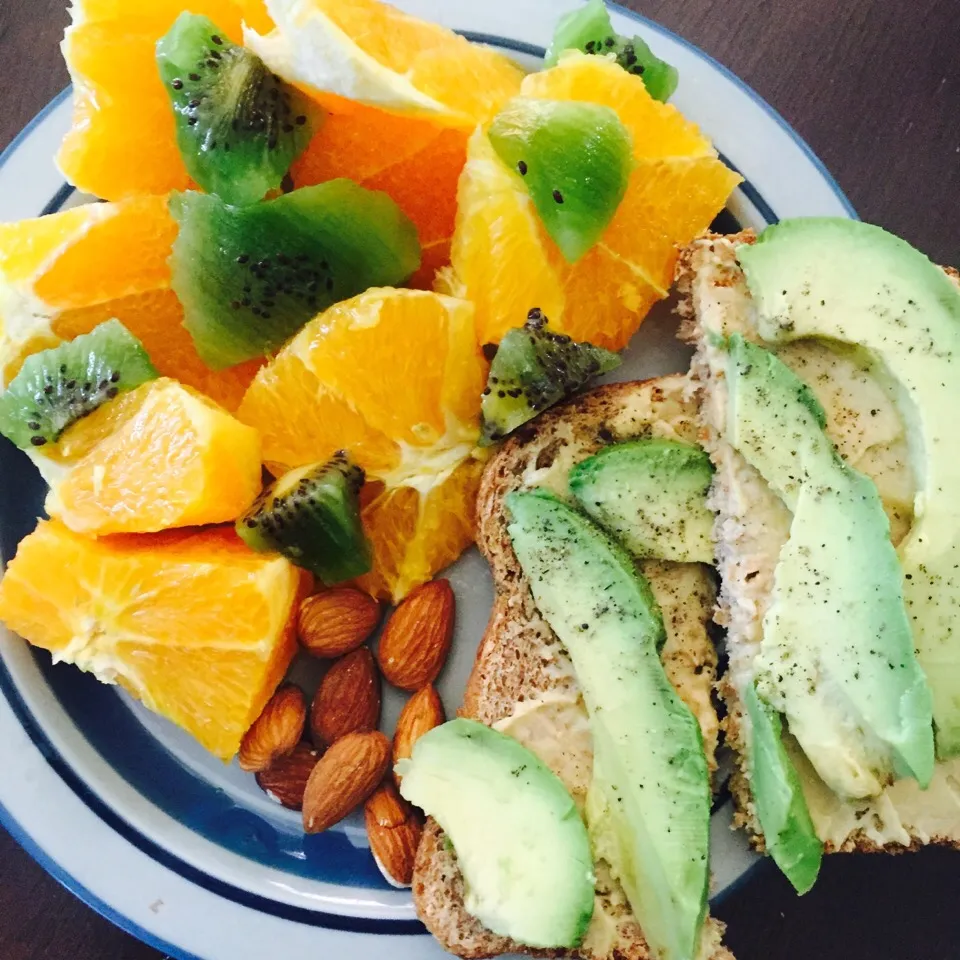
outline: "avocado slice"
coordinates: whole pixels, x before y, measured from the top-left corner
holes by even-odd
[[[587,818],[596,855],[607,861],[623,888],[651,947],[661,960],[690,960],[698,954],[708,886],[710,783],[699,725],[667,679],[657,651],[665,637],[663,621],[648,583],[640,576],[631,557],[592,522],[545,490],[510,493],[506,499],[512,543],[539,610],[570,653],[589,715],[594,744],[594,774],[587,800]]]
[[[713,468],[707,455],[699,446],[666,439],[650,438],[612,444],[574,467],[569,476],[570,489],[584,511],[638,557],[649,557],[680,562],[713,563],[712,529],[714,518],[706,503],[706,496],[712,482]]]
[[[573,799],[557,776],[521,743],[476,721],[460,718],[436,727],[416,740],[411,759],[398,763],[402,796],[435,818],[453,844],[465,884],[465,908],[491,931],[533,948],[575,948],[581,941],[592,918],[595,896],[593,861],[588,834]]]
[[[905,599],[918,656],[932,690],[938,756],[946,758],[960,754],[960,640],[957,613],[960,597],[960,462],[955,437],[955,419],[960,390],[960,293],[940,268],[908,244],[875,226],[843,219],[813,218],[787,221],[766,230],[755,245],[741,247],[737,252],[758,309],[758,332],[766,341],[781,342],[802,337],[824,337],[865,347],[896,387],[909,435],[914,471],[919,480],[913,527],[899,548]]]
[[[734,334],[727,343],[728,436],[736,449],[757,469],[793,513],[789,538],[781,551],[755,669],[758,696],[787,719],[791,730],[820,776],[839,796],[852,799],[876,795],[896,776],[913,776],[924,787],[932,775],[934,758],[930,691],[916,658],[903,596],[900,565],[889,535],[889,522],[873,482],[843,462],[823,430],[824,414],[807,386],[770,352]]]
[[[756,813],[763,831],[766,850],[800,895],[808,892],[816,882],[823,855],[823,845],[816,832],[801,786],[799,776],[785,749],[782,738],[781,717],[759,698],[754,685],[750,682],[741,693],[749,725],[746,758]]]

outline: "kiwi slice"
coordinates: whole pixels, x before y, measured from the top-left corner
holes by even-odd
[[[0,397],[0,432],[22,449],[42,446],[56,441],[68,427],[121,393],[159,376],[142,345],[117,319],[111,319],[69,342],[31,355]]]
[[[533,99],[520,97],[510,102],[493,121],[488,133],[490,141],[501,160],[522,177],[544,226],[568,261],[575,262],[595,244],[614,215],[626,191],[632,166],[632,141],[629,132],[611,108],[593,103]]]
[[[644,40],[637,36],[630,38],[619,35],[614,31],[607,8],[602,0],[589,0],[585,5],[563,16],[558,23],[553,39],[545,58],[545,66],[555,66],[564,50],[576,49],[588,54],[607,56],[612,55],[620,66],[631,74],[642,77],[648,92],[653,98],[666,102],[676,89],[679,75],[677,69],[656,56]]]
[[[233,43],[207,18],[184,11],[157,44],[156,53],[160,73],[175,113],[177,142],[189,175],[203,190],[216,194],[229,203],[240,205],[260,201],[268,191],[278,187],[294,159],[303,151],[322,119],[321,111],[302,93],[273,74],[254,53]]]
[[[367,190],[346,179],[339,179],[291,192],[272,200],[245,207],[230,206],[216,196],[191,192],[170,195],[170,209],[180,228],[171,259],[173,288],[184,307],[186,325],[204,362],[218,370],[276,350],[310,318],[335,302],[358,294],[370,287],[399,285],[420,266],[420,248],[415,227],[386,193]]]
[[[267,488],[249,510],[236,524],[237,533],[254,550],[280,552],[295,564],[312,572],[328,586],[369,573],[372,565],[372,552],[362,528],[358,495],[365,478],[362,469],[351,463],[345,452],[339,452],[329,462],[312,464],[287,472]]]
[[[499,440],[546,409],[581,389],[594,377],[615,369],[621,362],[619,355],[589,343],[573,341],[569,336],[549,331],[546,319],[538,308],[530,310],[525,326],[507,331],[497,348],[489,344],[484,352],[493,358],[481,405],[481,445],[486,446]]]

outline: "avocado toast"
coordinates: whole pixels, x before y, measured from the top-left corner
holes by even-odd
[[[949,454],[935,437],[951,407],[942,401],[958,382],[944,374],[956,361],[954,324],[960,304],[954,285],[903,242],[865,224],[810,220],[786,222],[757,243],[753,233],[704,237],[688,247],[678,267],[682,336],[697,347],[691,373],[701,412],[702,438],[717,470],[709,502],[717,514],[715,535],[721,585],[717,621],[726,628],[730,668],[720,688],[728,707],[726,734],[740,761],[731,783],[741,822],[802,892],[814,882],[821,851],[900,851],[934,843],[960,846],[955,779],[955,656],[948,642],[957,585],[946,569],[958,532]],[[745,386],[760,365],[775,371],[763,387],[766,402],[788,383],[794,417],[786,427],[767,411],[766,453],[750,440]],[[827,523],[810,517],[809,500],[834,497],[838,472],[861,492]],[[791,674],[813,647],[820,660],[798,697],[790,693]],[[799,580],[789,563],[805,542],[807,575]],[[769,673],[769,651],[778,644],[787,668]],[[859,647],[856,631],[873,615],[873,640]],[[818,444],[830,479],[803,453]],[[798,623],[790,650],[783,646],[784,622]],[[939,564],[942,573],[918,594],[916,585]],[[813,725],[804,713],[812,702],[823,709]],[[780,738],[780,714],[790,715],[790,735]]]
[[[642,382],[620,383],[600,388],[543,414],[508,441],[487,466],[478,502],[478,544],[490,563],[497,590],[495,605],[465,695],[461,713],[518,738],[557,774],[582,809],[593,773],[593,741],[582,692],[570,655],[537,608],[512,543],[506,499],[522,489],[545,488],[567,497],[569,469],[610,444],[639,437],[695,442],[697,429],[689,382],[681,375]],[[640,566],[662,610],[667,637],[660,654],[667,676],[700,724],[705,762],[713,769],[719,723],[711,697],[717,666],[716,653],[707,630],[714,600],[713,573],[703,564],[645,560]],[[508,938],[491,933],[466,910],[464,884],[456,855],[437,824],[429,819],[417,858],[413,889],[419,916],[446,949],[465,958],[531,951]],[[597,862],[594,916],[578,949],[546,951],[540,955],[641,960],[653,954],[621,888],[604,862]],[[721,943],[722,925],[709,917],[703,925],[698,957],[730,957]],[[541,881],[548,890],[555,878],[549,876]]]

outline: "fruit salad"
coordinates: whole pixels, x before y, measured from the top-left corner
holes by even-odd
[[[543,410],[612,369],[651,307],[668,294],[679,248],[707,228],[739,181],[700,131],[668,102],[681,78],[639,38],[618,37],[598,0],[562,19],[542,70],[527,73],[506,56],[373,0],[161,0],[135,15],[94,0],[74,0],[63,50],[74,84],[73,121],[56,158],[70,184],[101,201],[0,228],[0,433],[30,456],[49,488],[45,519],[21,543],[0,586],[0,619],[29,642],[123,689],[192,734],[219,759],[238,761],[281,805],[302,810],[306,831],[324,830],[365,802],[373,849],[390,881],[409,884],[409,870],[394,854],[417,844],[422,819],[383,774],[445,716],[434,687],[452,639],[455,597],[439,573],[473,543],[476,493],[489,450]],[[381,679],[412,693],[392,744],[378,729]],[[282,680],[298,654],[333,662],[315,698]],[[378,626],[383,602],[400,605],[388,620],[376,661],[365,645]],[[325,788],[352,769],[349,796]]]

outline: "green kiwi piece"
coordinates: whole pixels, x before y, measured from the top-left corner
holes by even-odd
[[[613,217],[627,189],[632,165],[632,142],[629,132],[611,108],[591,103],[521,98],[513,99],[494,120],[488,132],[490,141],[501,160],[522,177],[544,226],[569,262],[575,262],[595,244]]]
[[[370,571],[372,564],[372,550],[362,528],[358,495],[365,478],[362,469],[352,463],[344,452],[339,452],[328,463],[316,463],[289,471],[269,486],[236,525],[239,536],[254,550],[279,552],[295,564],[312,572],[328,586],[355,578]]]
[[[550,67],[555,65],[564,51],[574,49],[593,55],[613,55],[619,65],[633,75],[641,76],[651,97],[666,102],[676,89],[679,77],[677,69],[656,56],[645,41],[638,36],[627,38],[614,31],[607,8],[602,0],[589,0],[585,5],[564,15],[559,21],[551,44],[545,58],[545,66]]]
[[[346,179],[336,179],[251,206],[233,207],[212,195],[189,192],[170,195],[170,209],[180,227],[171,258],[173,288],[184,307],[186,325],[204,362],[219,370],[276,350],[308,320],[334,303],[360,293],[370,287],[399,285],[420,266],[420,248],[415,227],[386,193],[367,190]]]
[[[254,53],[233,43],[210,19],[184,11],[157,44],[156,53],[160,73],[175,113],[177,142],[189,175],[203,190],[216,194],[228,203],[240,205],[260,201],[268,191],[279,187],[292,162],[303,150],[322,121],[322,111],[303,94],[273,74]]]
[[[140,342],[117,319],[111,319],[69,342],[31,355],[0,397],[0,432],[21,449],[40,447],[56,441],[68,427],[121,393],[159,376]]]
[[[540,309],[533,308],[524,326],[507,331],[498,347],[487,346],[485,353],[493,355],[488,380],[481,402],[481,445],[486,446],[499,440],[546,409],[581,389],[593,378],[616,368],[621,362],[619,355],[589,343],[573,341],[569,336],[550,331]]]

